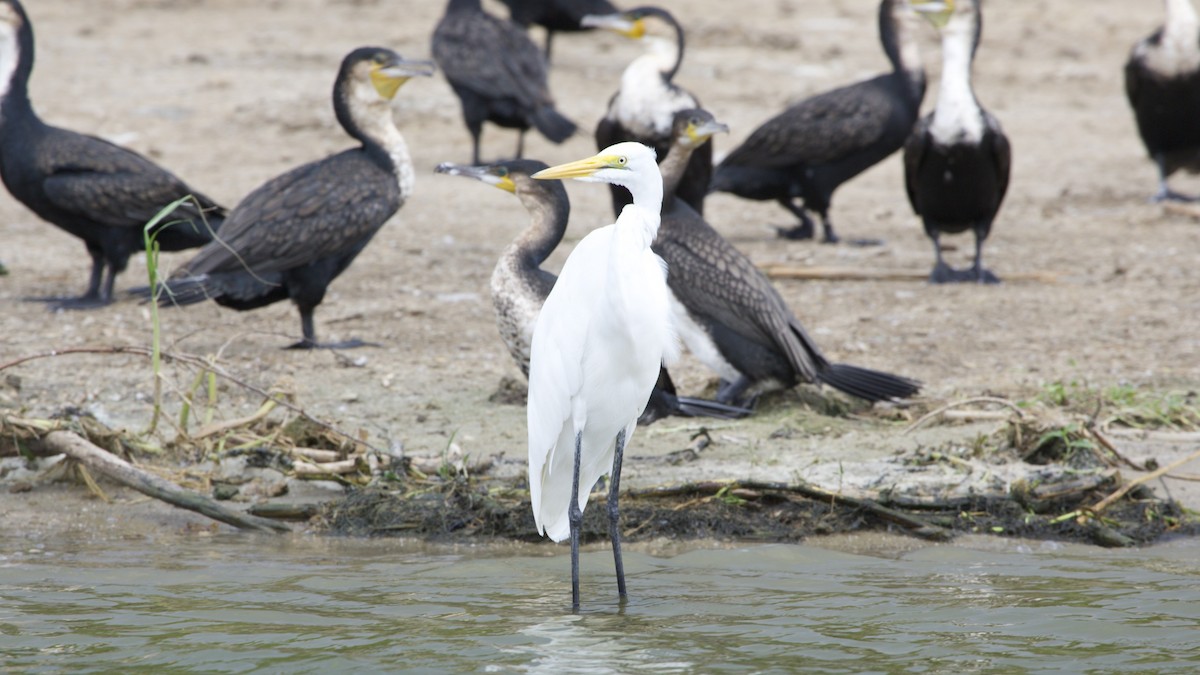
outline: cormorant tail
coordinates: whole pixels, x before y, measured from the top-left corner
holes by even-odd
[[[577,125],[557,111],[553,106],[545,105],[537,109],[534,113],[532,121],[537,130],[553,143],[562,143],[575,133],[577,129]]]
[[[885,400],[907,398],[917,393],[921,386],[920,382],[904,377],[847,364],[829,364],[818,370],[817,377],[819,381],[847,394],[873,402]]]

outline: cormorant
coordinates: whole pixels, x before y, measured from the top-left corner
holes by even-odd
[[[1159,189],[1152,201],[1172,200],[1191,201],[1198,199],[1179,194],[1169,189],[1167,181],[1169,176],[1180,169],[1193,173],[1200,172],[1200,20],[1190,0],[1165,0],[1166,18],[1164,25],[1152,34],[1135,44],[1125,68],[1126,93],[1134,111],[1139,133],[1150,156],[1157,165],[1159,173]]]
[[[161,250],[174,251],[201,246],[212,240],[212,231],[220,226],[226,210],[176,177],[139,154],[94,137],[47,125],[35,114],[26,90],[34,62],[34,35],[29,19],[18,0],[1,0],[0,5],[0,176],[12,195],[40,217],[83,240],[93,263],[88,289],[82,296],[71,298],[45,298],[56,309],[82,309],[110,304],[116,275],[124,270],[131,254],[144,249],[144,226],[163,208],[188,194],[195,200],[184,203],[163,219],[153,234]]]
[[[971,86],[971,66],[980,39],[982,19],[979,0],[914,0],[913,7],[924,14],[942,30],[943,69],[936,108],[915,127],[904,147],[905,185],[913,210],[923,219],[925,231],[932,241],[937,260],[929,278],[934,283],[974,281],[981,283],[998,283],[999,279],[981,265],[982,247],[1007,190],[1011,163],[1010,145],[997,120],[979,105]],[[944,262],[939,242],[939,234],[964,232],[969,229],[975,233],[975,262],[970,270],[954,270]]]
[[[907,0],[882,0],[879,7],[879,30],[883,48],[893,68],[892,72],[808,98],[791,106],[756,129],[716,167],[710,190],[730,193],[752,200],[776,200],[800,220],[798,227],[777,230],[781,236],[791,239],[812,239],[816,232],[809,212],[815,212],[821,218],[825,243],[838,242],[828,214],[833,193],[839,186],[900,149],[916,121],[925,89],[925,78]]]
[[[681,110],[697,108],[699,104],[695,96],[675,84],[673,80],[681,65],[685,47],[685,38],[682,26],[668,11],[657,7],[644,6],[609,15],[584,17],[583,25],[605,28],[632,38],[645,39],[651,49],[632,61],[622,74],[620,87],[610,100],[606,114],[597,125],[595,136],[598,147],[602,148],[617,142],[630,140],[653,146],[661,162],[671,145],[671,128],[673,115]],[[680,197],[699,213],[703,213],[703,203],[712,175],[712,145],[706,143],[695,151],[677,190]],[[651,18],[661,21],[670,29],[671,37],[666,39],[654,36],[646,37],[647,23]],[[613,185],[611,190],[614,212],[619,213],[630,200],[627,192]]]
[[[501,0],[509,8],[511,20],[525,28],[535,23],[546,28],[546,38],[544,50],[545,61],[550,62],[552,39],[555,32],[578,32],[592,29],[581,25],[583,17],[590,14],[599,15],[615,13],[618,9],[607,0]]]
[[[388,48],[361,46],[343,59],[333,89],[333,106],[340,125],[362,145],[302,166],[270,180],[249,194],[230,213],[216,240],[206,246],[165,282],[159,296],[160,305],[187,305],[208,299],[237,310],[251,310],[289,298],[296,304],[301,318],[303,339],[290,348],[348,348],[364,345],[359,339],[337,344],[318,344],[313,325],[313,310],[321,303],[328,285],[347,268],[385,222],[399,209],[413,189],[414,173],[405,140],[394,124],[390,103],[399,87],[411,77],[432,75],[431,62],[406,60]],[[146,298],[151,290],[145,287],[134,292]]]
[[[519,131],[516,158],[523,156],[524,133],[532,126],[554,143],[562,143],[576,131],[576,125],[557,111],[548,88],[545,60],[524,30],[512,21],[495,17],[483,11],[480,0],[449,0],[445,14],[436,27],[432,41],[434,58],[461,102],[464,119],[473,141],[473,164],[480,164],[480,137],[483,123],[487,121]]]
[[[775,389],[792,387],[800,382],[821,383],[871,402],[909,397],[917,392],[921,384],[911,379],[846,364],[830,364],[765,275],[680,198],[665,204],[654,250],[668,263],[668,280],[678,331],[687,349],[723,379],[717,401],[735,404],[751,403],[759,394]],[[661,166],[666,191],[682,175],[688,153],[707,136],[726,129],[702,109],[677,112],[674,123],[674,144]]]
[[[500,334],[517,366],[528,378],[531,341],[537,317],[557,278],[554,274],[539,267],[561,241],[568,224],[570,207],[567,193],[560,180],[532,180],[532,174],[549,167],[541,161],[519,159],[503,161],[484,166],[466,166],[444,163],[437,167],[436,172],[472,178],[516,195],[531,215],[531,223],[506,249],[495,266],[490,282],[493,305]],[[730,419],[746,416],[749,410],[695,398],[678,396],[664,366],[645,410],[639,419],[639,424],[649,424],[665,416],[703,416]]]

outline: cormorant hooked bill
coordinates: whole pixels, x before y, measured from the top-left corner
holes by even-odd
[[[882,0],[879,7],[879,31],[883,48],[893,68],[892,72],[808,98],[795,104],[757,128],[716,167],[711,186],[713,192],[728,192],[750,200],[776,200],[801,221],[797,227],[777,230],[780,236],[791,239],[812,239],[816,232],[809,211],[821,217],[825,244],[838,241],[828,214],[835,189],[901,148],[919,114],[925,87],[925,77],[911,20],[915,18],[906,0]],[[867,239],[858,243],[878,243]]]
[[[601,15],[615,13],[618,9],[607,0],[501,0],[509,8],[511,21],[526,28],[532,24],[537,24],[546,28],[546,37],[544,55],[547,62],[551,59],[552,40],[555,32],[577,32],[590,30],[593,28],[581,25],[581,20],[588,15]]]
[[[680,198],[665,202],[658,234],[652,248],[666,261],[669,271],[667,280],[679,334],[688,350],[724,380],[716,400],[737,405],[751,404],[760,393],[805,382],[826,384],[845,393],[873,402],[910,397],[919,391],[920,383],[907,378],[846,364],[829,363],[766,276]],[[677,112],[674,123],[675,144],[661,166],[666,191],[682,174],[690,152],[704,137],[726,129],[704,110]]]
[[[194,196],[165,217],[152,233],[162,251],[175,251],[204,245],[212,240],[212,231],[220,227],[226,210],[144,156],[95,137],[47,125],[37,116],[28,97],[27,86],[34,63],[34,33],[26,13],[18,0],[0,0],[0,177],[13,196],[40,217],[83,240],[93,263],[87,292],[73,298],[44,298],[56,309],[86,309],[110,304],[116,275],[124,270],[132,253],[145,249],[143,227],[163,208],[186,195]]]
[[[1134,45],[1125,69],[1126,93],[1134,112],[1140,136],[1159,173],[1159,190],[1151,200],[1196,201],[1196,197],[1185,196],[1169,189],[1168,176],[1181,169],[1194,173],[1200,172],[1200,18],[1189,0],[1165,0],[1166,18],[1163,26]]]
[[[923,118],[913,131],[904,148],[905,183],[908,196],[914,210],[922,219],[935,250],[936,262],[929,279],[934,283],[959,282],[999,283],[999,279],[982,265],[982,247],[1007,191],[1011,162],[1011,150],[1008,140],[996,119],[979,105],[971,86],[971,66],[980,40],[982,19],[979,0],[913,0],[913,7],[942,30],[943,67],[937,104],[933,113]],[[969,229],[973,231],[975,238],[974,264],[970,270],[954,270],[944,262],[939,241],[940,233],[960,233]]]
[[[511,21],[492,16],[484,11],[479,0],[449,0],[445,14],[436,27],[432,40],[432,49],[435,60],[461,102],[463,117],[473,142],[472,164],[480,164],[480,139],[483,123],[488,120],[500,126],[518,129],[518,142],[515,157],[522,157],[525,132],[532,126],[554,143],[561,143],[575,133],[577,125],[557,111],[548,88],[546,62],[523,28]]]
[[[466,166],[444,163],[437,167],[436,172],[472,178],[516,195],[531,215],[531,223],[505,250],[495,266],[490,282],[493,305],[500,334],[517,366],[528,378],[531,342],[537,316],[558,277],[540,267],[561,241],[568,224],[570,207],[567,192],[559,180],[534,180],[530,176],[548,166],[537,160],[507,160],[484,166]],[[659,380],[638,423],[645,425],[670,415],[690,417],[703,416],[730,419],[746,416],[749,410],[695,398],[677,396],[669,375],[664,366],[660,371]]]
[[[606,114],[598,124],[595,133],[597,147],[602,148],[621,141],[635,141],[654,147],[660,162],[672,145],[671,130],[673,116],[679,111],[700,107],[696,97],[672,82],[682,63],[685,47],[685,36],[682,26],[669,12],[658,7],[644,6],[605,16],[587,16],[582,25],[606,28],[630,38],[642,39],[650,49],[631,62],[623,72],[619,89],[610,100]],[[695,150],[675,192],[698,212],[703,214],[703,203],[712,175],[712,144],[706,143]],[[611,189],[614,212],[618,214],[631,201],[627,192],[613,185]],[[666,25],[670,32],[669,39],[647,34],[647,26],[659,23]]]
[[[333,106],[340,125],[362,145],[302,166],[274,178],[250,193],[231,211],[216,241],[206,246],[165,282],[159,296],[159,305],[187,305],[208,299],[237,310],[251,310],[290,298],[300,311],[303,339],[290,348],[349,348],[365,345],[359,339],[330,345],[317,342],[313,324],[313,309],[322,302],[327,286],[350,265],[384,223],[401,207],[413,189],[414,173],[406,142],[394,124],[390,102],[401,85],[413,76],[431,76],[431,62],[407,60],[388,48],[362,46],[343,59],[333,89]],[[134,293],[148,298],[152,290],[143,287]]]

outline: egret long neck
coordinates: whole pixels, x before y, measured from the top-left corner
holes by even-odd
[[[937,105],[934,112],[931,134],[940,144],[947,145],[964,142],[977,143],[983,138],[983,116],[972,89],[971,80],[971,69],[974,49],[975,33],[974,23],[956,16],[943,31],[943,65]]]
[[[617,222],[619,228],[625,223],[631,220],[626,216],[633,216],[632,221],[640,226],[639,236],[644,240],[644,244],[647,248],[657,235],[663,200],[663,183],[661,175],[655,166],[654,172],[648,172],[647,179],[638,181],[628,186],[633,200],[631,204],[625,206]]]

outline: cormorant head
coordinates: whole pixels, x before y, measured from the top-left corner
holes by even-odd
[[[527,207],[532,209],[534,204],[564,209],[570,208],[566,191],[561,182],[557,180],[534,180],[533,175],[549,167],[544,162],[530,159],[511,159],[496,162],[488,165],[474,166],[443,163],[436,167],[435,172],[472,178],[518,196]]]
[[[661,182],[661,175],[658,170],[655,150],[638,142],[622,142],[608,147],[592,157],[545,169],[533,174],[533,178],[541,180],[552,179],[573,178],[587,182],[603,182],[630,187],[635,184],[653,180]]]
[[[339,74],[338,81],[351,80],[357,84],[356,89],[362,88],[368,81],[377,96],[390,101],[403,83],[415,76],[429,77],[433,72],[433,65],[431,61],[407,60],[391,49],[380,47],[359,47],[344,58]]]
[[[675,143],[683,147],[695,148],[706,142],[716,133],[727,133],[729,130],[728,126],[717,121],[712,114],[704,109],[685,109],[674,114],[672,128],[672,136]]]
[[[646,19],[653,17],[658,17],[670,24],[676,24],[673,18],[666,10],[651,6],[643,6],[607,15],[585,15],[580,22],[581,26],[586,27],[603,28],[633,39],[642,38],[646,33]]]

